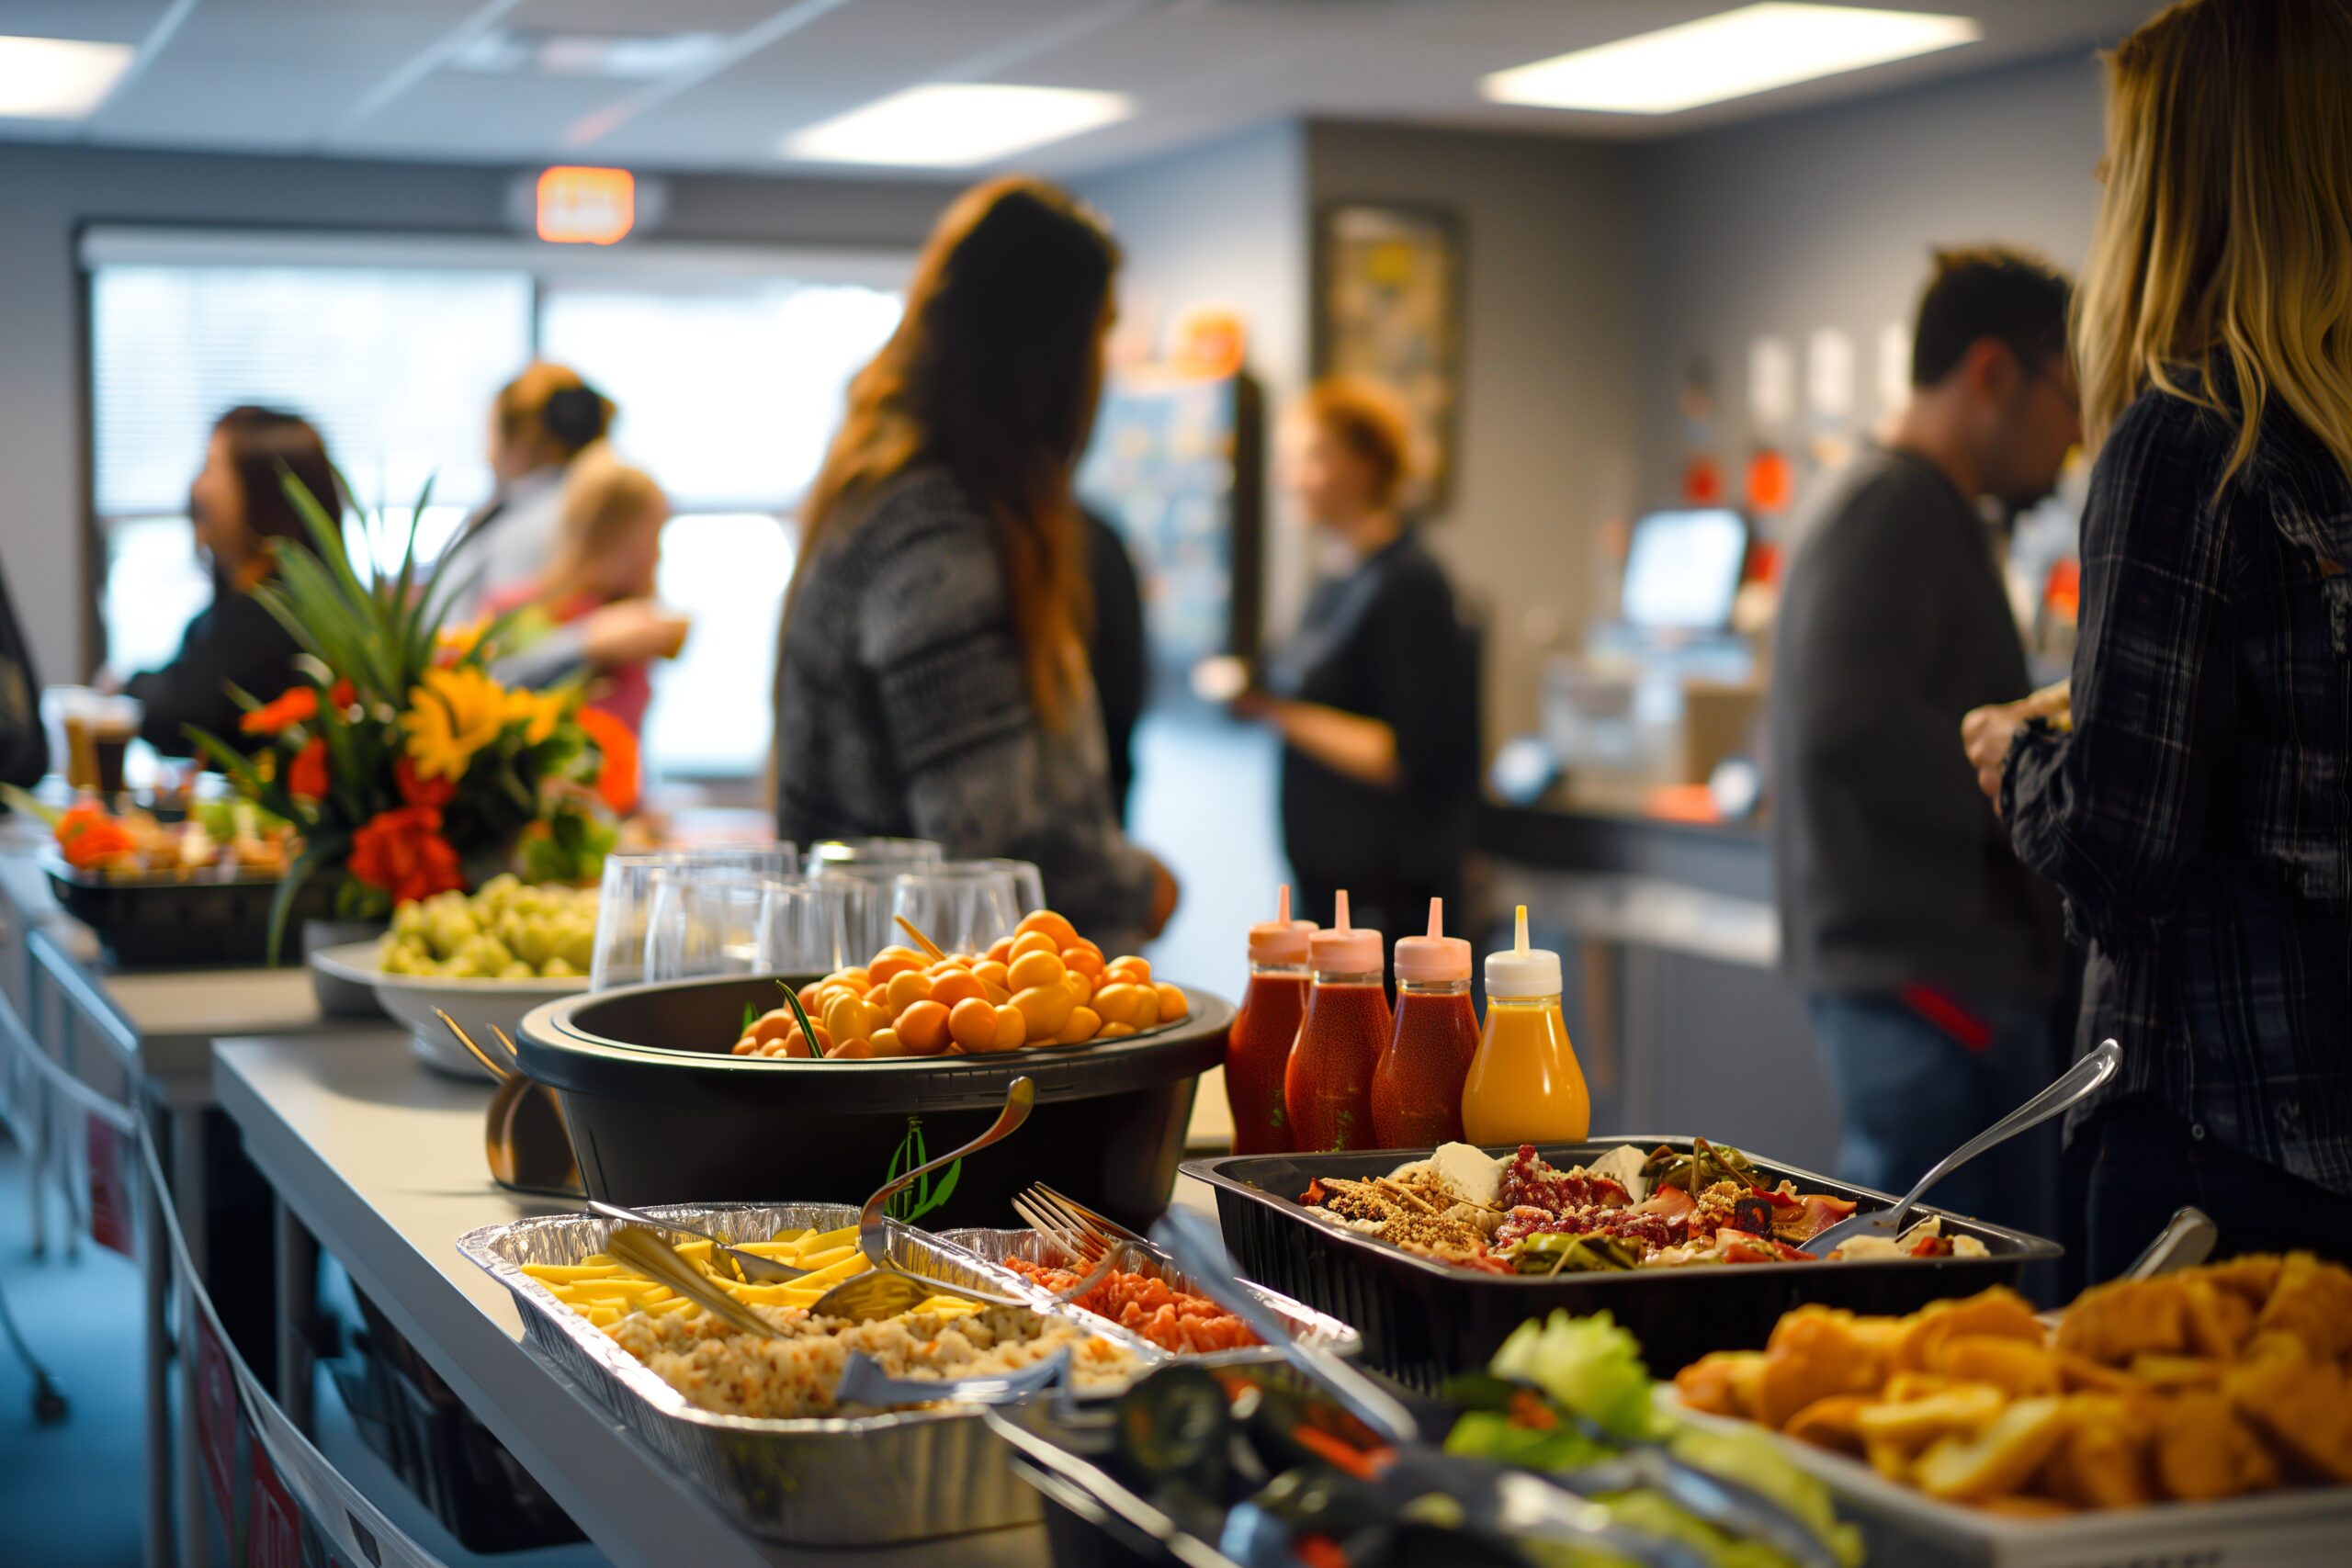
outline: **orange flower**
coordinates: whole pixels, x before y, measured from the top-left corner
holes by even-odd
[[[455,779],[441,778],[426,779],[420,774],[415,763],[409,757],[401,756],[394,761],[394,775],[396,789],[404,805],[439,808],[447,806],[456,793]]]
[[[292,726],[314,718],[318,710],[318,694],[315,688],[306,683],[299,683],[288,688],[276,699],[244,714],[240,720],[240,729],[246,734],[276,734]]]
[[[331,687],[328,695],[330,705],[337,710],[346,709],[354,704],[356,699],[356,686],[347,679],[337,679]]]
[[[409,805],[379,813],[355,832],[347,867],[359,882],[389,891],[396,904],[412,902],[464,886],[458,855],[441,833],[442,817],[437,807]]]
[[[622,721],[599,709],[583,706],[576,716],[581,727],[601,753],[603,761],[595,782],[600,799],[616,815],[627,815],[636,804],[639,794],[639,753],[637,737]]]
[[[296,755],[288,767],[286,778],[288,794],[298,801],[315,802],[324,797],[329,783],[326,743],[323,737],[312,737]]]

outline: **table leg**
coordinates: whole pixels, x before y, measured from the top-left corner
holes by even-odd
[[[170,1363],[173,1352],[166,1316],[173,1268],[161,1205],[170,1201],[168,1194],[148,1191],[145,1201],[149,1210],[140,1229],[143,1294],[145,1511],[143,1568],[173,1568],[173,1447],[169,1392]]]
[[[312,1432],[314,1373],[312,1362],[312,1342],[319,1251],[316,1241],[281,1198],[273,1198],[277,1304],[276,1393],[282,1409],[297,1429],[308,1436]]]

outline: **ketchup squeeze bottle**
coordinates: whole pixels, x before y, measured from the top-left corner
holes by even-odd
[[[1321,1152],[1374,1146],[1370,1090],[1377,1062],[1392,1032],[1381,932],[1350,926],[1347,896],[1343,890],[1337,897],[1335,925],[1309,936],[1309,958],[1313,979],[1297,1040],[1290,1055],[1284,1082],[1284,1100],[1295,1150]]]
[[[1526,907],[1517,908],[1515,948],[1488,953],[1486,963],[1487,1011],[1483,1037],[1463,1091],[1462,1112],[1468,1141],[1484,1145],[1582,1142],[1589,1136],[1590,1117],[1589,1091],[1567,1033],[1562,1011],[1562,969],[1557,953],[1528,947]]]
[[[1234,1127],[1232,1152],[1243,1155],[1290,1152],[1294,1145],[1284,1100],[1286,1069],[1300,1030],[1309,988],[1309,938],[1317,929],[1312,921],[1291,919],[1290,886],[1280,887],[1276,919],[1251,925],[1249,934],[1250,981],[1228,1034],[1225,1083]]]
[[[1394,970],[1397,985],[1394,1035],[1376,1066],[1370,1097],[1376,1147],[1418,1148],[1463,1140],[1462,1092],[1479,1043],[1479,1025],[1470,995],[1472,955],[1468,942],[1442,935],[1442,899],[1431,898],[1427,935],[1400,938],[1395,945]]]

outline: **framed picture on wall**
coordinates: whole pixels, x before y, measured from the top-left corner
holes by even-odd
[[[1318,211],[1315,235],[1314,360],[1317,375],[1358,375],[1386,382],[1413,412],[1419,451],[1427,469],[1417,500],[1431,513],[1442,513],[1451,502],[1460,397],[1462,280],[1461,226],[1454,213],[1439,209],[1349,201],[1328,204]]]

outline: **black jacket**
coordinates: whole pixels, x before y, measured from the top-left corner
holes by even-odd
[[[240,745],[239,724],[244,711],[228,693],[232,683],[263,703],[276,698],[295,682],[299,647],[292,636],[254,597],[216,582],[215,602],[189,623],[179,649],[168,666],[132,676],[124,689],[143,705],[141,736],[159,752],[170,756],[192,756],[193,745],[185,732],[190,727],[206,730],[234,747]]]
[[[47,743],[39,711],[39,680],[7,592],[5,576],[0,576],[0,781],[28,788],[38,782],[47,770]]]
[[[1134,777],[1133,736],[1147,701],[1148,673],[1145,619],[1136,570],[1118,531],[1098,514],[1084,511],[1093,626],[1089,649],[1106,742],[1112,805],[1118,820],[1125,822]]]
[[[2031,998],[2049,996],[2064,949],[2054,896],[2018,863],[1964,755],[1959,727],[1969,709],[2026,696],[2030,678],[1987,525],[1943,474],[1917,457],[1875,448],[1844,473],[1801,539],[1785,584],[1776,628],[1770,701],[1773,847],[1784,964],[1809,990],[1880,993],[1916,984]]]

